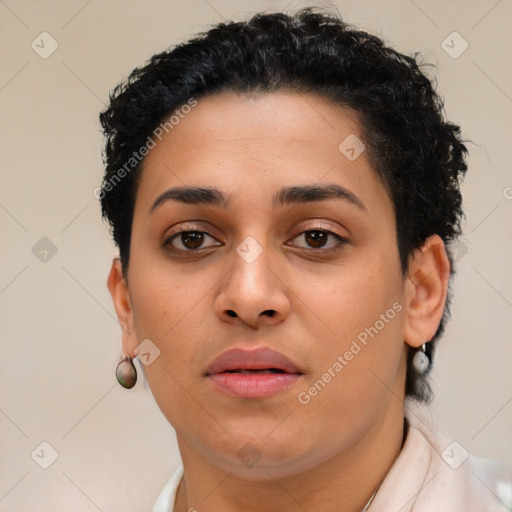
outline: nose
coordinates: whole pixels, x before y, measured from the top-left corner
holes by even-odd
[[[272,268],[268,250],[264,250],[255,261],[249,263],[237,254],[234,255],[234,263],[232,268],[225,277],[220,291],[215,302],[215,309],[218,316],[225,322],[235,325],[244,324],[253,328],[257,328],[264,325],[271,325],[281,323],[289,314],[290,310],[289,289],[281,278],[284,274],[276,268]]]

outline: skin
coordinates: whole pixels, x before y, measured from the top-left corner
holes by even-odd
[[[408,272],[404,275],[400,268],[393,203],[375,173],[366,150],[352,162],[339,151],[338,146],[351,133],[362,139],[358,114],[317,96],[280,92],[254,97],[229,93],[202,99],[146,156],[136,199],[128,269],[125,276],[119,259],[113,260],[108,285],[123,332],[123,352],[133,358],[141,341],[148,338],[160,349],[160,356],[144,369],[154,398],[176,432],[185,473],[177,495],[175,511],[258,511],[264,502],[283,512],[340,510],[360,512],[400,452],[403,440],[404,396],[407,347],[418,347],[434,336],[445,305],[450,266],[442,240],[435,234],[410,256]],[[274,396],[259,400],[228,397],[215,389],[203,373],[216,356],[233,347],[268,346],[288,356],[304,373],[297,384]],[[342,198],[273,207],[270,197],[282,187],[324,183],[343,185],[363,203],[362,208]],[[397,302],[402,308],[307,405],[296,398],[314,384],[351,345],[358,335],[377,321]],[[170,187],[187,185],[218,188],[231,198],[229,207],[187,204],[168,199],[149,214],[153,201]],[[257,241],[263,251],[253,263],[246,262],[235,250],[248,236]],[[250,442],[262,458],[252,467],[245,466],[236,453]],[[166,248],[164,241],[181,229],[205,232],[202,246],[178,235]],[[333,232],[318,245],[310,231],[320,230]],[[337,246],[336,234],[347,240],[334,252],[327,249]]]

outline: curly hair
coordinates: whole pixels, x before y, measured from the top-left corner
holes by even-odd
[[[445,120],[443,103],[430,80],[421,72],[418,54],[407,56],[387,46],[382,39],[351,26],[336,15],[305,8],[292,15],[281,13],[258,13],[246,21],[221,23],[185,42],[153,56],[143,67],[135,68],[126,80],[117,85],[110,95],[110,105],[99,117],[106,139],[104,157],[105,169],[100,196],[103,218],[108,219],[124,270],[128,268],[131,231],[136,194],[143,160],[138,151],[151,141],[151,136],[165,117],[194,99],[229,91],[244,93],[268,93],[283,90],[317,94],[357,112],[362,122],[362,136],[374,170],[393,200],[395,212],[398,246],[402,271],[407,272],[409,255],[435,233],[448,245],[461,233],[460,220],[463,215],[460,181],[467,169],[466,158],[467,151],[458,126]],[[412,362],[416,350],[410,349],[407,363],[406,394],[421,401],[430,402],[432,393],[426,374],[417,373]],[[434,337],[427,345],[427,354],[432,362],[435,345],[450,314],[450,290],[443,315]],[[453,275],[453,258],[448,250],[449,258]]]

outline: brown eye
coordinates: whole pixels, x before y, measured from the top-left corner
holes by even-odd
[[[165,245],[170,246],[172,249],[184,251],[192,251],[203,248],[202,246],[207,238],[214,240],[216,240],[206,233],[201,231],[181,231],[171,236],[165,243]],[[214,245],[221,245],[220,244],[212,244]],[[206,247],[211,247],[212,245]]]
[[[324,246],[328,239],[329,234],[324,231],[309,231],[305,233],[306,241],[313,247],[318,248]]]
[[[186,248],[195,249],[200,247],[204,240],[204,234],[200,232],[190,231],[192,232],[186,232],[181,234],[181,241]]]
[[[295,239],[299,239],[302,237],[305,241],[307,245],[297,245],[297,247],[305,249],[311,248],[314,249],[318,249],[326,251],[331,251],[339,249],[346,244],[348,240],[330,231],[323,230],[317,229],[319,230],[311,230],[305,231],[298,235]],[[330,245],[327,245],[329,239],[333,239],[334,243],[331,242]]]

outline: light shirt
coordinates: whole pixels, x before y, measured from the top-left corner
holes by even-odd
[[[406,438],[401,451],[379,488],[367,512],[512,512],[512,468],[503,464],[471,455],[458,443],[446,435],[434,421],[427,406],[407,397],[405,404],[405,415],[408,425]],[[177,490],[183,475],[183,469],[181,465],[163,489],[154,506],[153,512],[173,512]]]

